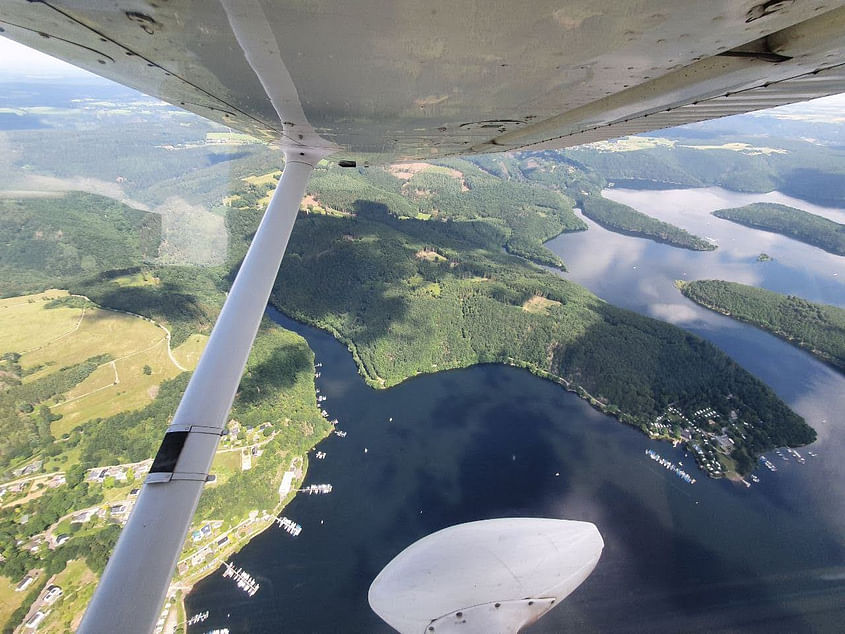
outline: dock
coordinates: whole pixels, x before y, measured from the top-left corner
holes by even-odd
[[[187,625],[195,625],[199,623],[203,622],[207,619],[209,615],[209,611],[203,611],[205,612],[198,613],[193,616],[187,620]]]
[[[314,495],[325,494],[331,493],[332,489],[333,488],[331,484],[312,484],[307,487],[300,489],[299,488],[299,492],[306,493],[310,495]]]
[[[287,532],[294,537],[298,536],[302,531],[302,526],[294,522],[286,517],[276,517],[273,521],[281,528]]]
[[[645,450],[645,454],[650,458],[665,468],[670,471],[689,484],[695,484],[696,480],[682,469],[670,461],[662,457],[654,451],[650,449]]]
[[[250,575],[241,568],[236,569],[231,562],[225,562],[226,571],[222,574],[224,578],[231,578],[236,582],[237,586],[245,592],[251,597],[259,590],[260,584]]]

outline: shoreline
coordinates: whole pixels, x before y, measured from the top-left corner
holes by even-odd
[[[434,374],[446,371],[463,369],[483,365],[503,365],[523,369],[537,377],[554,383],[579,397],[600,413],[614,418],[620,423],[635,428],[653,440],[664,440],[675,446],[683,441],[673,437],[654,434],[644,427],[642,422],[637,420],[636,415],[622,410],[595,397],[584,388],[548,371],[542,369],[528,362],[509,357],[495,361],[476,362],[472,364],[440,367],[433,371],[425,370],[405,377],[394,383],[388,383],[378,375],[372,376],[359,355],[354,341],[343,336],[333,328],[325,328],[301,316],[290,315],[271,302],[273,309],[283,316],[297,323],[329,334],[338,342],[345,346],[352,356],[359,375],[368,387],[376,390],[387,389],[399,385],[419,376]],[[731,478],[733,475],[741,479],[744,475],[731,469],[726,471],[721,475],[715,475],[698,464],[698,468],[711,479]]]
[[[787,333],[782,331],[768,328],[756,322],[734,314],[718,306],[712,305],[697,298],[691,297],[684,292],[686,286],[692,282],[683,280],[675,280],[675,286],[686,299],[706,309],[741,323],[746,324],[772,335],[793,346],[809,354],[819,361],[825,364],[840,373],[845,374],[845,368],[837,364],[837,360],[819,350],[806,345],[801,340],[791,336]],[[819,302],[810,302],[817,304]]]
[[[187,632],[187,621],[192,616],[187,613],[186,599],[196,585],[219,570],[228,559],[239,552],[253,540],[275,524],[275,518],[295,499],[307,475],[309,463],[307,454],[332,434],[330,430],[326,435],[317,439],[304,455],[294,457],[291,462],[291,469],[297,461],[302,461],[298,468],[299,474],[292,482],[290,492],[272,509],[261,515],[245,519],[227,531],[224,535],[234,532],[245,524],[250,525],[247,532],[216,553],[214,559],[193,575],[188,575],[185,581],[172,581],[167,593],[166,605],[171,600],[176,603],[184,616],[184,620],[176,623],[175,632],[182,631]],[[184,561],[188,557],[180,559],[178,563]],[[218,539],[223,535],[219,535],[214,539]]]

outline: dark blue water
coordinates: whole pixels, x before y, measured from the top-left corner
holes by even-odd
[[[347,350],[327,334],[271,313],[280,324],[303,335],[324,367],[317,385],[328,398],[324,405],[349,436],[332,436],[320,445],[328,458],[310,462],[306,483],[332,482],[334,491],[328,496],[298,496],[283,513],[303,525],[303,534],[295,539],[272,527],[232,558],[257,578],[262,588],[251,600],[218,572],[200,583],[187,599],[188,614],[209,610],[209,619],[191,633],[227,626],[231,632],[354,632],[389,631],[366,605],[366,588],[384,564],[412,541],[451,524],[485,518],[522,515],[588,520],[598,525],[607,545],[596,571],[578,591],[536,625],[533,631],[706,631],[746,629],[760,631],[836,631],[845,620],[845,505],[842,414],[845,409],[845,380],[834,371],[774,337],[691,305],[671,286],[672,266],[653,275],[671,280],[669,285],[632,285],[633,266],[653,266],[650,249],[658,248],[695,258],[701,255],[625,236],[603,235],[591,223],[590,232],[561,238],[552,245],[566,260],[573,278],[592,276],[592,263],[573,254],[591,239],[594,258],[601,258],[603,239],[617,238],[604,269],[605,279],[620,278],[593,290],[610,300],[653,315],[655,310],[714,341],[772,387],[819,430],[818,455],[805,464],[777,459],[778,473],[760,472],[761,484],[750,487],[702,478],[691,487],[643,456],[647,447],[694,470],[693,461],[667,444],[655,442],[601,414],[559,387],[512,367],[484,366],[415,378],[390,390],[374,391],[364,385]]]

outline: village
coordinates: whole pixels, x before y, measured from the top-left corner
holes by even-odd
[[[181,613],[181,602],[176,599],[195,582],[227,561],[228,557],[257,534],[275,523],[284,531],[295,537],[303,528],[291,520],[276,517],[277,513],[296,491],[304,476],[304,458],[294,455],[278,486],[278,505],[272,509],[253,509],[244,517],[229,517],[196,522],[189,532],[156,632],[171,632],[187,618]],[[102,491],[102,502],[88,507],[73,509],[45,530],[17,543],[17,548],[35,553],[44,549],[55,550],[65,544],[71,536],[107,524],[124,525],[132,512],[144,480],[152,464],[152,458],[138,462],[97,466],[84,471],[84,480],[91,490]],[[255,427],[246,427],[234,420],[229,423],[222,439],[206,487],[214,487],[236,473],[252,469],[264,453],[264,448],[277,433],[269,422]],[[0,484],[0,505],[12,507],[22,505],[40,496],[46,491],[67,485],[66,472],[44,473],[44,461],[39,459],[12,470],[13,479]],[[68,593],[72,593],[77,589],[63,587],[53,582],[53,574],[29,609],[23,624],[23,632],[36,632]],[[37,569],[30,571],[14,585],[14,591],[22,593],[29,591],[42,581],[45,571]],[[25,512],[17,520],[25,525],[28,518]]]
[[[726,421],[712,406],[700,407],[687,415],[676,403],[668,407],[664,413],[648,424],[646,431],[651,438],[670,440],[674,445],[683,444],[693,457],[699,467],[711,478],[720,478],[727,477],[739,481],[748,487],[760,481],[759,476],[750,474],[751,483],[736,473],[736,464],[731,456],[737,443],[735,439],[747,440],[747,431],[752,427],[748,422],[740,420],[736,411],[730,410]],[[795,449],[786,449],[787,454],[794,456],[798,464],[804,464],[806,460]],[[776,467],[764,456],[760,456],[759,463],[772,471],[777,471]],[[786,459],[781,449],[775,449],[776,454],[781,458]]]

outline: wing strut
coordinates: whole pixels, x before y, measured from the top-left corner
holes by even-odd
[[[214,327],[209,340],[156,456],[135,508],[122,532],[81,624],[79,632],[100,634],[105,632],[148,633],[154,630],[179,555],[206,479],[244,368],[287,245],[305,188],[314,166],[325,153],[291,148],[285,151],[286,160],[282,176]]]

